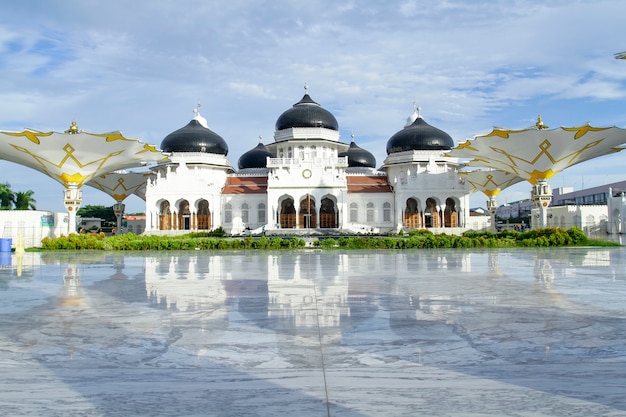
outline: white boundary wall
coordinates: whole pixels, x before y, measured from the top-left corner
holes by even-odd
[[[53,238],[68,234],[69,213],[63,213],[35,210],[0,210],[0,238],[12,238],[12,248],[16,248],[18,237],[18,233],[21,232],[24,248],[35,247],[41,247],[41,242],[44,237],[48,237]]]

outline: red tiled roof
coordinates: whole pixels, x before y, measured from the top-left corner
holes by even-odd
[[[144,215],[126,215],[123,217],[127,220],[146,220],[146,216]]]
[[[368,176],[354,175],[352,176],[348,175],[347,178],[348,193],[381,193],[392,192],[392,188],[389,183],[386,176]]]
[[[267,177],[242,177],[232,176],[227,178],[227,182],[222,191],[223,194],[262,194],[267,192]]]

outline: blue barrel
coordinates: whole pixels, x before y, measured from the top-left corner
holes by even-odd
[[[10,252],[0,252],[0,266],[11,266],[12,262],[11,257],[12,256]]]
[[[11,252],[11,250],[12,238],[0,238],[0,252]]]

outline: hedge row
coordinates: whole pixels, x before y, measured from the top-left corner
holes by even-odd
[[[108,237],[102,233],[94,235],[71,235],[53,239],[47,238],[42,239],[42,249],[47,250],[132,250],[136,251],[147,250],[227,250],[250,249],[297,249],[305,246],[304,240],[298,238],[284,239],[279,237],[269,238],[264,236],[257,239],[250,237],[242,239],[231,238],[199,237],[188,235],[174,237],[168,236],[140,236],[130,233]]]
[[[489,232],[466,232],[462,236],[442,234],[434,234],[428,230],[413,230],[406,235],[384,236],[344,236],[337,238],[321,238],[313,243],[317,247],[328,249],[334,248],[357,249],[417,249],[440,248],[497,248],[520,247],[549,247],[579,245],[618,245],[607,241],[592,241],[579,229],[575,227],[568,230],[557,228],[534,229],[525,232],[505,231],[497,233]],[[179,236],[138,236],[131,233],[108,237],[103,234],[75,234],[52,239],[44,238],[41,245],[44,250],[226,250],[251,249],[296,249],[305,247],[305,241],[299,238],[261,237],[231,238],[221,236],[223,231],[203,233],[195,233]]]

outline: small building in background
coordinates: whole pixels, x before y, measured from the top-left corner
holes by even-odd
[[[77,216],[78,233],[99,233],[102,229],[102,225],[104,221],[103,219],[94,217],[83,217]]]
[[[142,234],[145,229],[146,221],[146,215],[126,215],[124,218],[123,225],[124,231],[123,229],[122,233],[132,233],[136,235]]]

